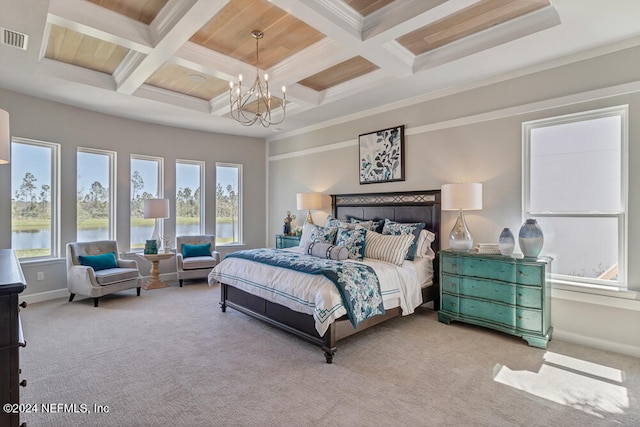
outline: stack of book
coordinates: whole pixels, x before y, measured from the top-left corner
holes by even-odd
[[[474,253],[483,254],[495,254],[500,255],[501,253],[498,244],[490,243],[477,243],[474,248],[473,251]]]

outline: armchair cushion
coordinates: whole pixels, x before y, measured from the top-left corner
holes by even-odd
[[[118,263],[114,252],[105,253],[96,255],[79,255],[78,258],[81,265],[92,267],[96,272],[102,270],[118,268]]]
[[[183,261],[182,266],[184,270],[189,270],[207,268],[211,268],[215,267],[216,263],[215,259],[209,255],[210,256],[206,256],[192,257],[184,258]]]
[[[192,245],[190,244],[182,244],[182,254],[184,258],[195,257],[211,257],[211,243],[205,243],[203,244]]]
[[[139,272],[137,268],[113,268],[109,269],[105,269],[101,270],[95,272],[95,276],[97,283],[103,286],[109,285],[127,280],[133,279],[137,279],[139,275]]]

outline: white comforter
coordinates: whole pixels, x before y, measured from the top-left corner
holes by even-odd
[[[217,282],[222,282],[275,303],[285,306],[295,311],[313,315],[317,332],[323,336],[332,322],[347,313],[340,295],[333,283],[322,275],[308,274],[238,258],[227,258],[217,265],[208,276],[208,282],[211,287]],[[416,307],[422,304],[421,284],[415,265],[410,261],[405,261],[401,267],[385,262],[367,258],[362,262],[374,269],[379,279],[385,309],[401,306],[403,316],[413,313]],[[299,251],[301,248],[289,248],[290,251]],[[348,262],[361,262],[349,260]]]

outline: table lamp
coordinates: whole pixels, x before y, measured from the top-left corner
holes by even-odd
[[[482,183],[465,183],[463,184],[448,184],[442,185],[441,190],[442,210],[458,210],[458,216],[457,220],[449,235],[449,240],[450,248],[454,251],[470,251],[473,247],[473,239],[466,223],[463,212],[465,210],[478,210],[482,209]]]
[[[307,210],[308,212],[306,222],[313,224],[312,216],[311,215],[310,210],[314,210],[322,208],[322,193],[297,193],[297,210]]]
[[[169,218],[169,199],[144,199],[143,215],[145,219],[155,219],[155,225],[151,239],[158,241],[157,246],[159,249],[161,245],[160,234],[160,219],[164,219]]]

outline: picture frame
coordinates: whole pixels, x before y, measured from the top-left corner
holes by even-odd
[[[359,135],[358,139],[359,149],[359,176],[360,184],[367,184],[400,181],[405,181],[404,166],[404,125],[401,125],[364,134]]]

